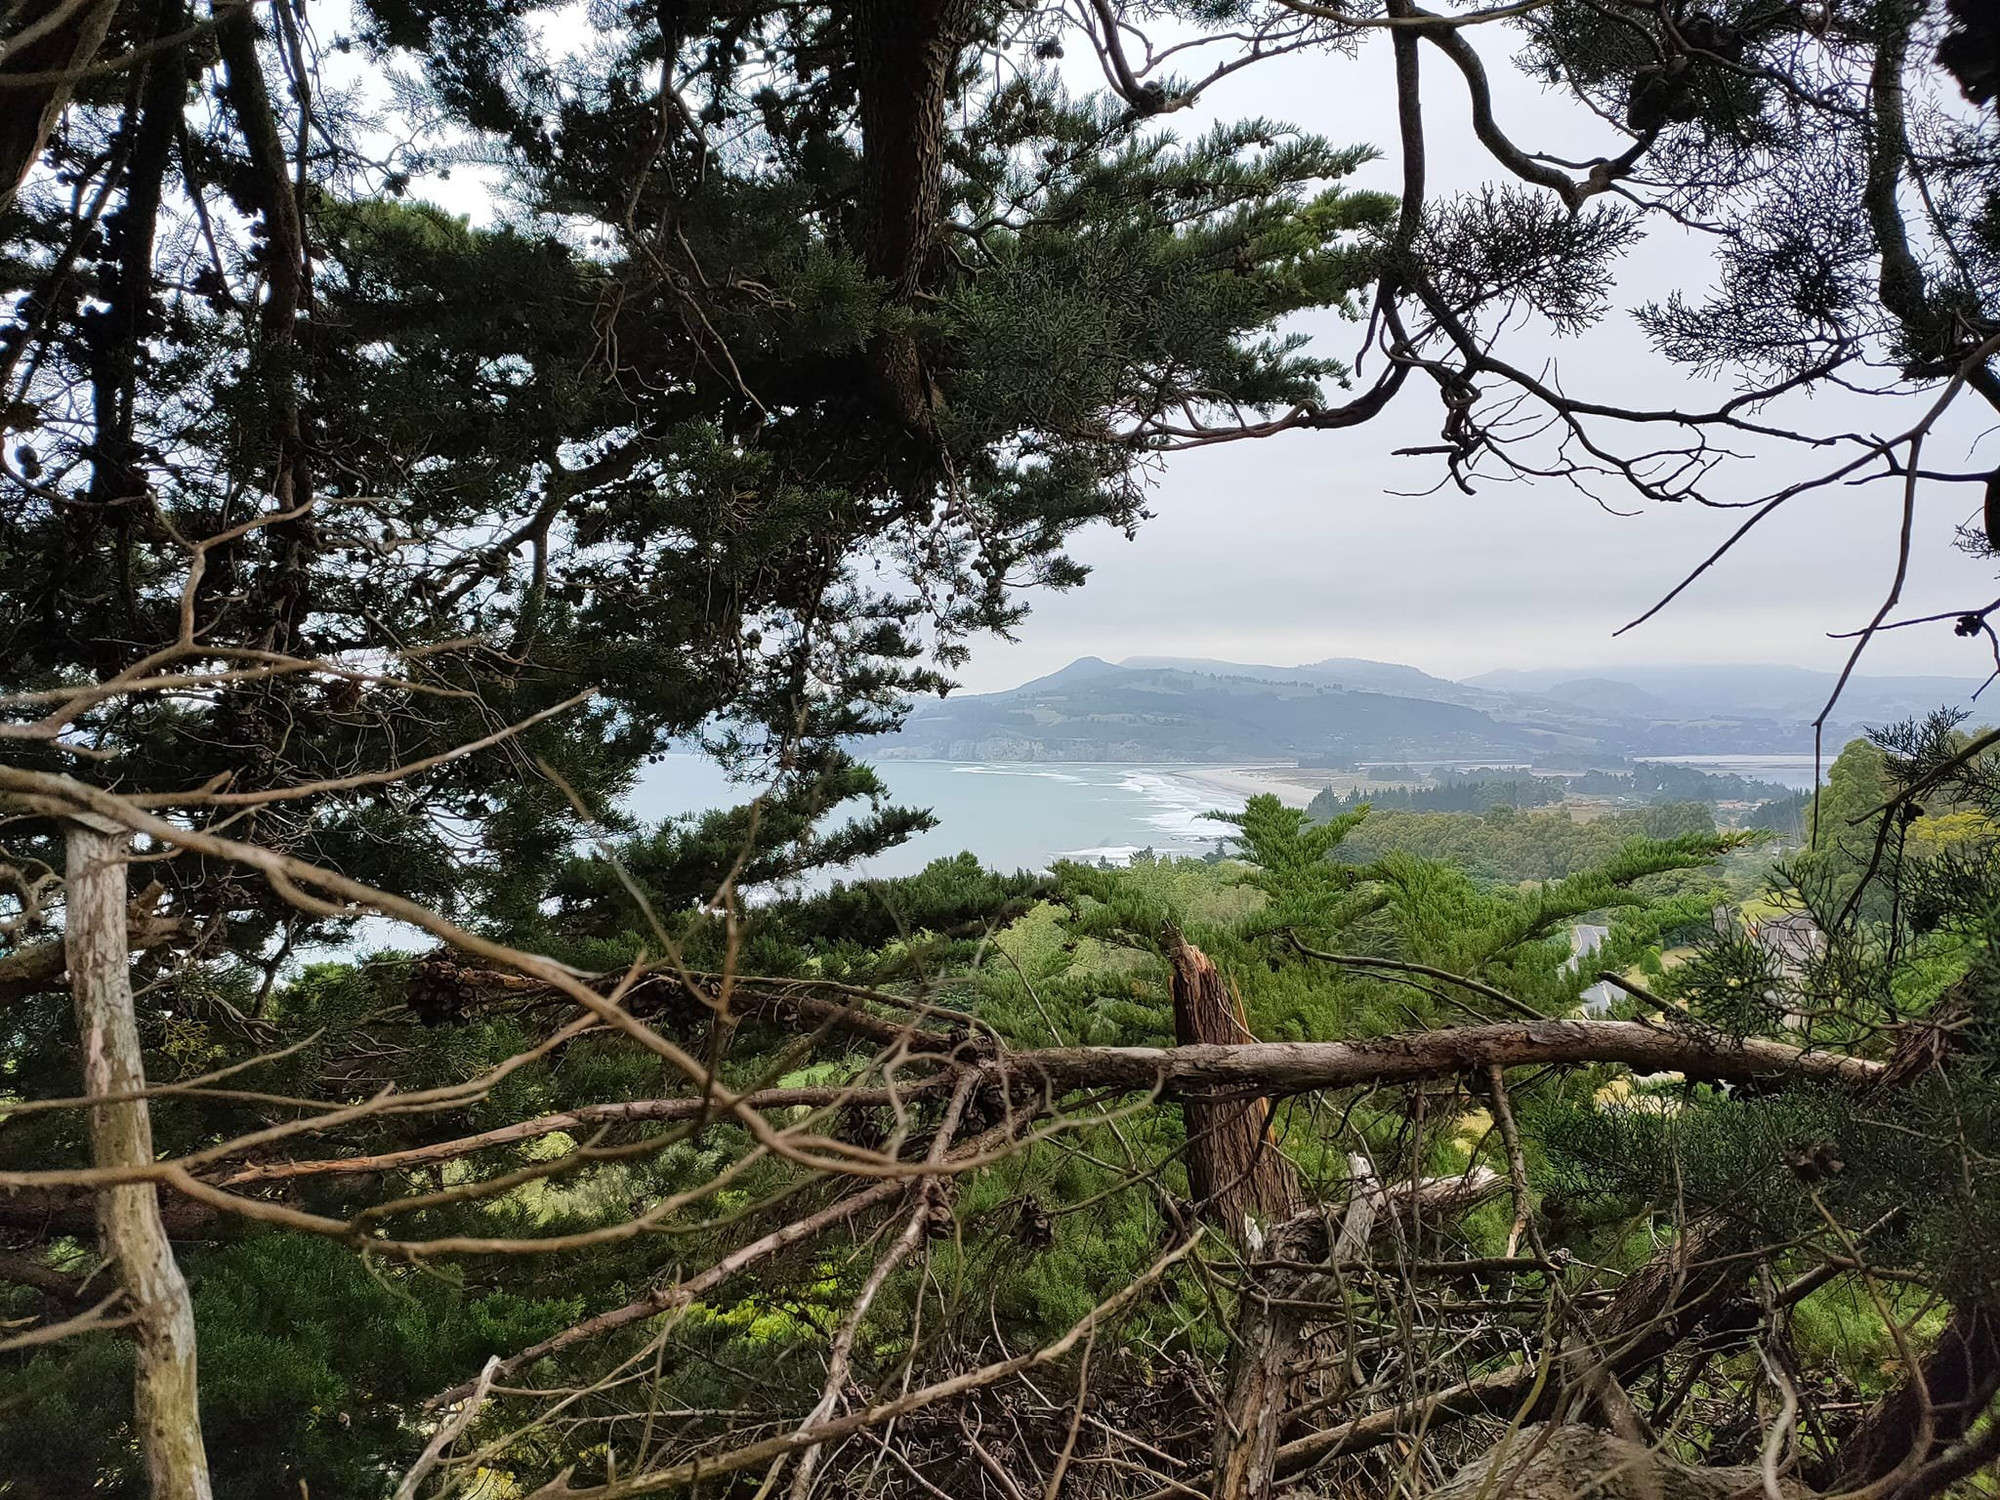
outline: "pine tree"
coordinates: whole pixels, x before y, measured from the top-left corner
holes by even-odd
[[[1029,587],[1077,584],[1065,540],[1085,524],[1137,525],[1152,453],[1202,413],[1321,401],[1344,373],[1273,330],[1294,311],[1350,308],[1390,206],[1339,185],[1366,154],[1256,120],[1176,140],[1119,105],[1069,97],[1047,65],[995,78],[976,64],[1002,13],[953,3],[923,13],[631,7],[564,63],[514,6],[362,6],[353,37],[316,37],[296,10],[115,5],[101,37],[56,13],[58,56],[9,50],[5,71],[118,59],[54,89],[48,139],[7,139],[4,243],[7,503],[0,507],[1,693],[59,694],[135,668],[163,678],[90,699],[63,725],[34,727],[50,698],[10,700],[9,766],[216,808],[226,832],[597,970],[662,951],[719,969],[742,960],[728,926],[697,909],[730,883],[771,887],[870,853],[928,821],[887,801],[853,751],[962,660],[970,638],[1017,622]],[[194,1095],[150,1107],[157,1151],[180,1155],[287,1117],[283,1095],[349,1100],[463,1080],[547,1040],[540,1011],[498,1003],[450,956],[288,974],[294,959],[355,926],[215,857],[133,865],[139,1030],[149,1078],[172,1081],[267,1055],[258,1102]],[[240,1367],[210,1383],[210,1441],[221,1493],[364,1491],[402,1417],[448,1365],[530,1345],[577,1304],[657,1269],[632,1245],[486,1293],[378,1267],[383,1301],[323,1256],[174,1201],[202,1341]],[[914,919],[948,955],[965,925],[1000,919],[1030,883],[939,871],[911,900],[853,891],[775,913],[746,939],[766,974],[837,968],[866,983],[922,960],[888,932]],[[21,898],[4,934],[9,1095],[34,1102],[80,1092],[62,968],[61,839],[47,820],[12,825],[5,857]],[[118,1492],[141,1483],[128,1420],[104,1394],[115,1334],[14,1368],[9,1484],[60,1488],[79,1454]],[[440,1118],[381,1116],[340,1144],[375,1155],[564,1108],[659,1096],[659,1062],[586,1037]],[[641,828],[617,805],[648,756],[693,737],[769,790],[753,805]],[[593,1226],[634,1197],[708,1180],[718,1157],[656,1142],[627,1182],[504,1202],[498,1223]],[[7,1197],[0,1211],[40,1281],[75,1288],[89,1271],[89,1194]],[[88,1161],[82,1116],[48,1111],[7,1130],[0,1160],[29,1171]],[[421,200],[420,178],[479,161],[515,208],[477,228]],[[340,1173],[278,1195],[337,1218],[379,1203],[381,1180]],[[387,99],[339,83],[342,53],[418,80]],[[730,1077],[760,1080],[785,1046],[752,1023]],[[420,1217],[426,1232],[493,1228],[478,1202]],[[634,1006],[685,1032],[689,999],[647,992]],[[620,873],[577,847],[603,837]]]

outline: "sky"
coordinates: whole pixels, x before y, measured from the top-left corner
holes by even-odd
[[[1438,478],[1437,459],[1393,457],[1394,448],[1437,441],[1438,403],[1413,380],[1385,417],[1353,431],[1294,434],[1172,456],[1150,497],[1155,516],[1131,541],[1106,528],[1082,537],[1073,551],[1095,571],[1080,591],[1041,595],[1013,643],[983,642],[960,676],[974,692],[1010,687],[1082,656],[1181,655],[1287,665],[1341,655],[1398,661],[1454,678],[1500,667],[1615,667],[1622,663],[1777,662],[1837,670],[1849,646],[1828,636],[1866,624],[1891,581],[1902,494],[1893,482],[1810,495],[1783,507],[1725,563],[1654,621],[1615,640],[1612,633],[1674,586],[1744,517],[1742,512],[1643,503],[1607,490],[1621,516],[1559,482],[1496,484],[1417,496]],[[1692,406],[1726,390],[1689,379],[1653,355],[1625,308],[1680,287],[1697,300],[1708,281],[1705,248],[1691,236],[1655,233],[1627,259],[1606,322],[1575,340],[1524,329],[1510,355],[1532,369],[1536,353],[1553,360],[1569,389],[1637,405]],[[1365,141],[1386,150],[1355,182],[1394,191],[1399,183],[1385,41],[1379,39],[1356,60],[1322,54],[1265,60],[1213,87],[1202,109],[1169,118],[1185,134],[1209,119],[1261,114],[1345,142]],[[1932,485],[1921,492],[1904,615],[1978,606],[1997,594],[1992,567],[1960,554],[1952,537],[1980,503],[1976,487]],[[1578,160],[1624,144],[1607,126],[1497,61],[1508,48],[1489,44],[1497,120],[1524,147]],[[1460,80],[1430,52],[1425,75],[1432,191],[1495,179],[1490,159],[1472,137]],[[1942,624],[1877,637],[1862,671],[1984,676],[1992,658]],[[1794,419],[1822,430],[1903,431],[1925,404],[1843,396],[1793,404]],[[1960,470],[1997,462],[1969,407],[1948,416],[1926,453],[1927,464]],[[1744,499],[1806,476],[1808,459],[1791,451],[1740,464],[1722,491]],[[1302,325],[1320,347],[1351,359],[1361,336],[1358,326],[1327,316]]]
[[[1340,655],[1400,662],[1456,678],[1492,669],[1555,666],[1614,670],[1622,664],[1775,662],[1837,670],[1849,647],[1830,635],[1866,624],[1890,583],[1902,494],[1890,481],[1813,493],[1788,504],[1659,618],[1620,637],[1613,633],[1675,586],[1743,519],[1743,511],[1646,504],[1607,488],[1604,506],[1558,480],[1436,489],[1438,460],[1393,456],[1396,448],[1438,441],[1437,398],[1414,379],[1384,416],[1358,429],[1245,442],[1170,456],[1149,498],[1154,515],[1131,540],[1106,527],[1079,535],[1071,551],[1094,571],[1079,591],[1038,594],[1012,641],[980,640],[958,678],[972,692],[1008,688],[1085,656],[1182,655],[1286,666]],[[1706,247],[1693,235],[1657,230],[1624,260],[1604,323],[1568,341],[1531,327],[1515,331],[1505,353],[1519,366],[1545,365],[1569,389],[1637,406],[1703,407],[1733,392],[1691,378],[1654,355],[1626,309],[1679,288],[1698,301],[1709,280]],[[1355,178],[1356,186],[1398,188],[1386,38],[1375,36],[1356,59],[1321,53],[1263,60],[1211,88],[1198,108],[1166,117],[1170,128],[1189,135],[1215,119],[1259,115],[1385,152]],[[1900,617],[1973,607],[2000,593],[1993,570],[1953,547],[1954,528],[1975,517],[1977,487],[1930,485],[1920,493],[1914,550]],[[1503,61],[1513,39],[1485,40],[1498,122],[1522,146],[1577,160],[1621,150],[1625,140],[1568,99],[1545,91]],[[1472,137],[1461,81],[1431,52],[1424,61],[1431,193],[1499,180],[1490,158]],[[1942,623],[1878,636],[1862,671],[1984,677],[1993,659]],[[1764,415],[1819,430],[1903,431],[1927,403],[1835,394],[1791,402]],[[1928,465],[1964,471],[2000,461],[1968,404],[1942,421],[1925,455]],[[1735,463],[1716,492],[1742,501],[1808,476],[1811,457],[1792,448]],[[1352,360],[1360,327],[1324,314],[1298,324],[1321,350]],[[467,175],[424,191],[480,218],[482,187]],[[1073,45],[1065,67],[1078,88],[1097,81],[1085,47]]]

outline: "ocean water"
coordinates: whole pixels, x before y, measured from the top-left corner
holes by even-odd
[[[940,826],[871,859],[809,878],[807,889],[822,889],[840,879],[888,878],[915,873],[934,860],[970,849],[990,868],[1041,871],[1060,858],[1124,863],[1146,847],[1162,855],[1201,855],[1232,830],[1202,815],[1217,808],[1240,810],[1246,799],[1167,770],[1120,765],[969,764],[933,761],[890,761],[876,768],[896,804],[932,809]],[[645,769],[627,807],[645,822],[746,803],[756,795],[756,785],[733,782],[712,760],[697,754],[672,753]],[[337,941],[309,946],[292,956],[291,973],[312,962],[349,961],[374,951],[424,952],[435,942],[418,928],[388,918],[368,917]]]
[[[937,828],[827,878],[884,878],[914,873],[932,860],[970,850],[991,868],[1041,870],[1060,858],[1123,863],[1146,848],[1162,855],[1201,855],[1231,830],[1205,815],[1214,810],[1240,811],[1245,796],[1218,788],[1172,768],[1103,764],[891,760],[875,766],[896,804],[929,809],[938,820]],[[628,806],[646,821],[747,802],[757,792],[753,784],[734,783],[706,756],[673,752],[646,769]],[[1813,784],[1812,757],[1715,755],[1658,758],[1718,774],[1739,774],[1808,790]]]
[[[899,759],[875,766],[895,804],[930,809],[938,827],[843,872],[850,878],[884,878],[913,873],[933,860],[971,849],[987,866],[1040,871],[1061,858],[1122,863],[1147,847],[1162,855],[1205,854],[1230,829],[1203,816],[1213,809],[1241,810],[1244,799],[1168,770],[1124,765],[949,762]],[[711,761],[694,754],[671,754],[646,769],[629,805],[646,821],[748,801],[756,787],[731,783]]]

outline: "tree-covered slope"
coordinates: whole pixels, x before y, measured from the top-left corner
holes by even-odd
[[[1210,760],[1234,757],[1351,759],[1428,753],[1441,755],[1526,754],[1550,739],[1500,723],[1478,710],[1436,701],[1301,682],[1163,668],[1138,669],[1081,664],[1006,693],[958,696],[918,707],[891,745],[891,754],[914,756],[1072,760]]]
[[[1460,684],[1394,664],[1337,658],[1291,668],[1165,657],[1136,657],[1118,664],[1089,657],[1009,691],[922,701],[882,752],[891,756],[1049,760],[1209,760],[1235,758],[1322,760],[1534,756],[1557,760],[1713,753],[1811,753],[1811,720],[1833,687],[1831,675],[1779,667],[1643,669],[1633,674],[1657,686],[1642,688],[1618,676],[1579,676],[1561,671],[1493,673]],[[1885,722],[1969,697],[1976,684],[1945,678],[1857,678],[1850,683],[1851,699],[1830,722],[1830,734],[1846,737],[1848,721]]]

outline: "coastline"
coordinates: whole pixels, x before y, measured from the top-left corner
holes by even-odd
[[[1324,773],[1299,772],[1296,768],[1283,766],[1204,766],[1200,767],[1159,767],[1158,773],[1172,776],[1243,801],[1256,794],[1267,793],[1274,795],[1287,807],[1304,808],[1330,782]]]

